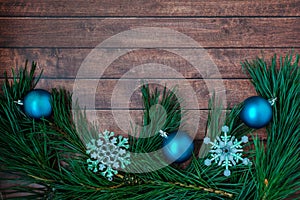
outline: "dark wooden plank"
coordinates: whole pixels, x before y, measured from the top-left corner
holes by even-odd
[[[119,114],[117,118],[114,114],[109,110],[96,111],[96,117],[91,117],[90,120],[98,122],[99,127],[101,131],[108,130],[113,131],[117,134],[124,134],[122,135],[129,134],[134,135],[131,129],[131,125],[140,127],[142,126],[143,110],[131,110],[130,115],[131,119],[127,117],[128,111],[124,110],[117,110],[118,114]],[[199,119],[199,123],[197,124],[198,128],[197,132],[189,133],[197,139],[203,139],[205,133],[205,129],[207,118],[208,111],[202,110],[192,110],[188,112],[186,119],[191,119],[192,117],[197,115]],[[191,124],[191,121],[187,120],[184,125],[185,126],[184,130],[189,131],[187,130],[192,130],[195,128],[195,124]],[[87,111],[87,116],[90,116],[91,111]]]
[[[129,79],[120,81],[113,79],[103,79],[99,80],[93,80],[90,82],[81,83],[80,95],[77,97],[83,99],[95,97],[95,108],[100,109],[107,109],[112,107],[111,99],[117,97],[112,95],[115,91],[121,91],[119,98],[119,103],[112,108],[118,109],[125,109],[129,108],[134,109],[139,109],[143,108],[140,90],[137,88],[133,91],[127,90],[126,86],[135,83],[141,84],[140,80],[134,79]],[[198,109],[194,106],[193,102],[198,101],[199,109],[207,109],[208,107],[209,92],[207,88],[206,83],[214,85],[221,80],[212,79],[208,80],[200,80],[164,79],[157,79],[158,84],[155,86],[161,87],[165,85],[165,83],[169,86],[177,84],[179,86],[180,94],[185,100],[185,109]],[[223,81],[226,92],[226,97],[227,101],[230,106],[236,105],[244,100],[248,97],[256,94],[253,86],[249,80],[239,79],[224,79]],[[51,88],[58,88],[62,87],[73,92],[74,80],[50,79],[42,79],[38,84],[37,88],[43,88],[48,90]],[[191,96],[188,96],[191,92],[195,92],[196,100],[193,101]],[[90,91],[94,83],[98,83],[95,93],[94,91]],[[119,90],[121,87],[116,87],[117,83],[125,86],[125,90]],[[126,95],[130,95],[130,99],[127,99]],[[219,91],[221,87],[217,87],[216,90]],[[87,106],[88,110],[91,107]]]
[[[86,109],[142,109],[143,107],[142,98],[140,90],[138,87],[134,90],[129,89],[132,85],[135,86],[136,84],[141,85],[141,80],[135,79],[123,79],[122,81],[113,79],[104,79],[96,80],[98,79],[85,80],[79,84],[80,89],[73,92],[74,83],[74,79],[41,79],[36,88],[41,88],[49,91],[53,88],[62,88],[77,94],[73,96],[82,100],[89,100],[95,97],[95,105],[86,105]],[[208,89],[207,84],[212,85],[212,88],[219,92],[223,91],[221,87],[214,87],[221,80],[211,79],[204,80],[194,79],[156,79],[157,84],[150,84],[161,89],[162,89],[165,84],[169,87],[176,85],[178,86],[178,96],[185,99],[184,100],[183,108],[188,109],[207,109],[210,96]],[[256,95],[255,90],[249,79],[223,79],[224,89],[227,91],[223,100],[227,99],[227,104],[231,107],[243,101],[250,96]],[[112,106],[112,100],[117,103]],[[92,90],[94,83],[95,85],[95,91]],[[2,83],[4,79],[0,79],[0,83]],[[119,95],[112,96],[113,92],[114,93]],[[195,95],[195,99],[191,98]]]
[[[94,48],[105,40],[115,35],[127,30],[138,28],[142,29],[142,33],[131,32],[127,38],[123,33],[122,41],[115,40],[114,42],[110,41],[106,43],[106,47],[130,47],[150,47],[173,48],[191,47],[186,40],[173,31],[178,31],[192,38],[196,41],[203,47],[244,47],[300,47],[300,18],[174,18],[166,19],[144,18],[140,19],[134,18],[126,18],[121,19],[115,18],[110,19],[60,18],[1,18],[0,21],[0,47],[90,47]],[[164,31],[172,31],[172,34],[159,34],[161,37],[155,32],[153,27],[160,28],[168,28]],[[192,46],[197,48],[198,45]],[[120,38],[120,34],[116,37]]]
[[[140,126],[142,125],[143,111],[141,110],[131,110],[130,113],[131,119],[127,119],[127,111],[123,110],[118,110],[120,117],[116,118],[110,110],[100,110],[96,111],[96,118],[90,118],[91,121],[95,120],[99,125],[101,131],[108,130],[113,131],[117,134],[122,134],[124,135],[129,134],[133,134],[132,130],[130,125],[135,125]],[[183,127],[183,129],[187,131],[192,136],[197,140],[201,140],[205,137],[205,133],[208,111],[206,110],[189,110],[186,119],[187,119]],[[258,136],[262,139],[266,139],[267,136],[264,129],[261,129],[257,131]],[[199,123],[197,124],[195,129],[195,123],[194,125],[191,119],[195,116],[199,117]],[[87,115],[90,116],[89,113],[92,111],[87,111]],[[188,130],[198,130],[196,132],[190,131]],[[127,129],[123,128],[127,126]]]
[[[157,63],[171,67],[186,78],[246,78],[248,77],[242,70],[240,62],[244,61],[246,59],[250,60],[263,56],[267,61],[275,54],[283,56],[291,51],[291,49],[207,49],[207,52],[212,60],[218,68],[221,76],[213,73],[200,75],[194,66],[193,66],[186,60],[179,56],[165,50],[153,49],[142,49],[133,51],[122,56],[117,59],[110,65],[107,68],[101,78],[120,78],[127,72],[131,70],[135,67],[139,67],[139,69],[146,66],[139,66],[148,63]],[[24,66],[26,58],[30,62],[35,61],[39,64],[38,72],[43,68],[43,78],[75,78],[78,71],[83,61],[88,55],[92,49],[58,49],[54,48],[46,49],[18,49],[2,48],[0,51],[0,77],[3,78],[3,74],[6,70],[9,76],[12,76],[11,68],[18,68]],[[149,75],[145,73],[141,70],[137,78],[149,78]],[[300,48],[294,49],[295,53],[300,53]],[[159,78],[159,74],[155,77],[155,78]],[[98,68],[94,69],[96,73]]]
[[[0,5],[0,10],[1,16],[299,16],[300,12],[300,2],[297,0],[265,1],[257,0],[252,1],[250,0],[212,0],[206,1],[182,0],[157,0],[153,1],[149,0],[135,0],[135,2],[123,0],[113,0],[91,1],[77,0],[69,1],[65,0],[59,1],[17,0],[19,1],[1,0]]]

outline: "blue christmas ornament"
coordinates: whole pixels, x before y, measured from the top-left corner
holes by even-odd
[[[45,118],[50,116],[52,112],[51,99],[51,94],[48,92],[44,90],[40,89],[36,89],[31,91],[24,97],[23,103],[25,114],[33,118],[38,119],[45,117]]]
[[[189,159],[192,155],[194,148],[193,140],[192,139],[187,133],[180,131],[176,132],[174,132],[169,134],[168,136],[164,138],[163,143],[163,147],[162,149],[163,153],[169,161],[177,163],[181,163]]]
[[[248,97],[244,102],[244,106],[242,110],[241,109],[240,117],[243,122],[248,126],[251,128],[259,129],[265,126],[271,121],[272,117],[272,109],[271,105],[269,101],[259,96]]]

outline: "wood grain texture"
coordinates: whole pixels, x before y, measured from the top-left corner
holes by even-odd
[[[108,130],[113,131],[118,134],[124,134],[122,135],[130,134],[134,135],[132,131],[129,127],[128,129],[120,129],[119,123],[125,124],[127,125],[120,127],[124,127],[126,126],[130,127],[130,125],[136,125],[141,126],[142,124],[143,110],[131,110],[130,115],[131,119],[125,118],[115,118],[111,110],[102,110],[100,111],[96,111],[96,118],[90,118],[90,120],[94,120],[99,123],[99,127],[101,131]],[[207,120],[208,112],[207,110],[190,110],[187,114],[186,119],[192,118],[194,116],[199,116],[199,123],[195,125],[190,123],[192,122],[187,119],[183,126],[183,129],[190,133],[191,137],[194,133],[195,140],[202,140],[205,136],[206,124]],[[261,139],[266,139],[265,131],[264,129],[260,129],[256,131],[256,132]],[[119,110],[120,116],[126,116],[126,110]],[[197,132],[195,133],[189,132],[189,129],[195,130],[194,129],[196,125]],[[88,116],[90,111],[86,111]]]
[[[168,19],[164,18],[124,18],[120,19],[116,18],[103,19],[53,18],[0,18],[0,35],[0,47],[70,47],[75,48],[84,47],[93,48],[105,40],[117,34],[130,29],[150,27],[165,28],[180,32],[190,37],[199,43],[199,45],[205,48],[254,47],[293,47],[295,48],[300,46],[300,18],[199,18],[172,18]],[[145,48],[151,46],[156,38],[155,34],[145,33],[148,37],[144,38],[139,35],[132,35],[120,42],[109,44],[109,47],[120,47],[124,48],[128,47],[132,48],[134,44],[139,45]],[[169,40],[167,36],[164,41],[158,41],[162,48],[174,48],[191,47],[180,40],[177,41]]]
[[[149,27],[167,28],[184,34],[193,39],[206,49],[209,56],[218,68],[220,74],[212,72],[200,74],[190,62],[167,50],[178,48],[188,51],[193,49],[181,41],[168,40],[160,41],[161,46],[150,49],[147,45],[138,44],[147,44],[151,45],[156,38],[155,34],[145,38],[141,37],[126,38],[126,40],[112,44],[103,49],[108,52],[132,46],[133,42],[137,44],[137,49],[121,56],[113,61],[106,69],[101,77],[86,76],[82,78],[95,81],[81,85],[85,93],[81,98],[95,98],[95,107],[87,107],[87,113],[96,112],[96,118],[102,130],[107,129],[123,135],[130,132],[129,128],[121,129],[120,123],[126,124],[130,127],[130,122],[142,125],[143,107],[140,90],[136,88],[129,99],[121,96],[117,105],[111,105],[112,94],[123,75],[130,71],[141,70],[138,74],[124,81],[135,82],[142,78],[149,78],[149,74],[144,72],[146,63],[156,63],[171,67],[184,77],[180,79],[173,77],[164,78],[165,73],[158,73],[150,77],[158,80],[159,84],[170,83],[177,83],[182,86],[182,93],[185,97],[189,117],[201,116],[198,123],[193,123],[188,119],[185,127],[198,127],[195,138],[196,149],[200,148],[205,132],[208,110],[209,93],[206,83],[213,84],[222,79],[226,90],[227,103],[231,107],[256,94],[250,79],[243,73],[240,63],[246,59],[250,60],[262,55],[269,60],[274,53],[284,55],[293,49],[299,54],[300,46],[300,0],[206,0],[104,0],[98,1],[74,0],[70,1],[64,0],[41,1],[37,0],[0,0],[0,87],[3,80],[3,72],[8,70],[8,75],[12,77],[11,68],[16,69],[24,65],[25,60],[38,61],[38,71],[44,70],[43,77],[36,88],[48,89],[62,87],[72,92],[77,73],[83,61],[96,46],[115,35],[131,29]],[[196,95],[198,108],[191,106],[191,100],[186,91],[187,86],[191,86]],[[264,129],[256,131],[262,140],[266,139],[267,135]],[[89,91],[91,83],[97,83],[96,91]],[[112,114],[113,109],[119,113],[122,118],[117,118]],[[94,68],[95,75],[99,68]],[[129,111],[131,119],[126,116]],[[129,91],[124,90],[124,95]]]
[[[281,55],[285,55],[291,51],[291,49],[208,49],[206,50],[212,60],[218,68],[221,76],[213,73],[209,74],[201,74],[186,60],[166,50],[152,49],[138,49],[130,52],[120,57],[111,63],[106,69],[101,78],[113,78],[117,79],[122,77],[126,73],[136,67],[142,68],[145,63],[156,63],[169,66],[188,79],[207,78],[249,78],[243,71],[240,63],[245,60],[253,60],[258,56],[270,60],[274,54]],[[12,76],[11,70],[12,68],[16,69],[24,66],[26,59],[30,62],[35,61],[38,65],[37,73],[43,69],[43,77],[45,78],[74,79],[82,63],[91,51],[93,49],[77,49],[69,48],[67,49],[57,48],[0,48],[0,77],[3,77],[4,71],[8,72],[8,76]],[[142,69],[138,78],[148,78],[148,74],[142,73]],[[300,48],[295,48],[294,52],[300,52]],[[99,70],[95,67],[95,71]]]
[[[115,97],[112,96],[113,92],[118,90],[117,84],[121,84],[119,80],[111,79],[98,79],[93,80],[86,80],[81,86],[83,90],[80,90],[78,98],[95,98],[95,109],[108,109],[113,108],[120,109],[142,109],[143,107],[141,93],[139,87],[132,91],[128,89],[128,91],[122,90],[118,97],[119,103],[112,107],[111,99]],[[173,79],[158,79],[156,86],[161,87],[167,84],[167,86],[175,85],[179,85],[179,96],[185,99],[185,109],[198,109],[192,106],[194,101],[188,96],[190,87],[195,94],[199,109],[208,109],[209,92],[206,83],[213,85],[217,81],[213,79],[204,80],[194,79],[189,80]],[[230,107],[239,103],[246,99],[247,97],[255,95],[256,93],[250,80],[244,79],[224,79],[223,81],[226,92],[227,101]],[[43,88],[49,90],[52,88],[58,88],[62,87],[73,92],[74,80],[70,79],[41,79],[36,88]],[[121,83],[125,87],[134,83],[141,83],[141,81],[137,79],[124,79]],[[97,85],[96,92],[90,89],[95,82]],[[125,98],[128,93],[131,97],[129,99]],[[220,90],[220,88],[215,88],[216,90]],[[87,109],[91,109],[88,106]]]
[[[122,79],[122,81],[114,79],[84,79],[80,84],[80,89],[74,90],[74,79],[41,79],[36,87],[51,91],[52,88],[63,88],[71,92],[76,93],[76,98],[83,100],[93,98],[95,98],[95,105],[90,105],[86,104],[86,109],[143,109],[142,95],[141,94],[139,86],[133,90],[130,89],[132,85],[142,85],[141,80],[137,79]],[[203,109],[208,109],[208,101],[211,95],[208,90],[207,84],[214,86],[218,80],[210,79],[205,80],[199,79],[157,79],[155,84],[151,84],[152,88],[156,87],[161,90],[162,90],[165,85],[170,88],[174,86],[178,86],[177,96],[184,99],[184,104],[182,104],[183,108],[188,110]],[[224,79],[223,83],[225,91],[226,104],[229,108],[243,101],[250,96],[257,95],[250,79]],[[211,88],[219,92],[223,91],[221,87],[214,88]],[[95,91],[91,89],[94,83],[96,86]],[[112,99],[117,100],[116,103],[112,105]],[[195,99],[192,99],[192,96],[189,96],[190,94],[195,95]],[[121,92],[116,95],[116,91],[120,91]],[[0,79],[1,83],[4,79]],[[154,79],[149,81],[154,81]]]
[[[72,2],[65,0],[60,1],[56,0],[52,1],[26,0],[19,0],[15,1],[7,0],[0,0],[0,16],[87,16],[91,17],[98,16],[121,16],[119,17],[130,16],[136,17],[141,16],[155,16],[159,17],[166,16],[299,16],[300,12],[300,2],[297,0],[273,0],[269,1],[253,0],[212,0],[208,1],[180,0],[137,0],[133,1],[123,0],[106,0],[96,1],[74,0]]]

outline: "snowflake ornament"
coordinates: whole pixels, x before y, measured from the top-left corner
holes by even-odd
[[[248,158],[242,158],[242,154],[243,150],[241,145],[242,143],[246,143],[248,142],[248,138],[247,136],[243,136],[239,142],[233,135],[232,137],[226,134],[230,131],[229,130],[228,126],[223,126],[222,128],[222,132],[224,132],[224,136],[216,137],[216,140],[213,142],[211,142],[210,138],[206,137],[204,139],[204,143],[207,144],[211,144],[211,150],[209,151],[211,154],[211,159],[206,159],[204,162],[205,165],[210,166],[213,160],[214,161],[219,165],[224,166],[226,168],[224,172],[225,177],[226,176],[230,176],[231,173],[228,166],[232,166],[236,165],[240,160],[245,165],[251,164],[251,163]]]
[[[96,172],[100,171],[103,176],[108,178],[108,180],[112,180],[112,177],[118,173],[118,169],[122,168],[123,170],[130,162],[130,153],[126,151],[129,147],[128,140],[127,138],[123,138],[122,136],[114,137],[114,132],[110,132],[106,130],[102,133],[99,133],[99,139],[93,139],[86,145],[87,149],[86,153],[91,156],[87,161],[88,165],[88,169],[96,173]]]

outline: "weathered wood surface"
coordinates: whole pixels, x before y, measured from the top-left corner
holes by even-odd
[[[167,84],[167,86],[175,85],[179,85],[180,96],[185,99],[186,109],[196,109],[192,107],[193,103],[189,96],[187,96],[189,87],[195,92],[195,95],[198,102],[199,109],[208,109],[209,92],[206,83],[213,84],[217,81],[213,79],[203,80],[195,79],[197,80],[165,79],[157,80],[158,84],[163,85]],[[107,109],[111,108],[111,104],[112,94],[115,88],[118,90],[116,87],[119,80],[111,79],[96,79],[94,80],[85,80],[81,86],[81,87],[86,89],[78,93],[84,92],[84,96],[78,96],[81,98],[93,98],[95,95],[95,109]],[[249,79],[224,79],[223,81],[226,92],[227,102],[231,105],[229,106],[235,105],[243,101],[246,97],[252,96],[256,94],[254,88]],[[121,93],[119,99],[119,104],[113,108],[124,109],[130,108],[133,109],[143,109],[141,94],[138,87],[135,91],[133,91],[130,99],[126,99]],[[48,89],[55,87],[61,87],[71,91],[73,90],[74,80],[66,79],[43,79],[38,83],[37,88],[41,88]],[[121,82],[123,84],[130,85],[133,83],[140,83],[140,80],[136,79],[126,79]],[[95,82],[97,85],[96,93],[89,90]],[[131,93],[130,89],[127,91]],[[129,108],[128,105],[128,100],[129,100]]]
[[[218,16],[299,16],[300,10],[300,2],[297,0],[270,0],[266,1],[256,0],[213,0],[207,1],[185,0],[137,0],[133,1],[123,0],[107,0],[95,1],[73,0],[71,4],[68,0],[57,1],[21,0],[14,1],[8,0],[0,0],[0,16],[86,16],[91,17],[100,16],[120,16],[118,17],[131,16],[135,17],[142,16],[209,16],[213,17]]]
[[[95,109],[111,109],[111,94],[119,78],[133,67],[151,62],[155,62],[172,67],[188,79],[196,94],[200,109],[207,109],[208,91],[202,78],[211,80],[223,78],[228,101],[231,106],[243,101],[247,97],[255,94],[254,89],[247,77],[241,69],[240,62],[246,59],[252,59],[261,54],[268,59],[275,53],[282,55],[299,46],[298,36],[299,30],[299,21],[298,17],[278,18],[232,18],[162,18],[142,18],[138,19],[130,18],[123,19],[117,18],[100,19],[94,18],[41,18],[5,17],[0,19],[2,25],[0,42],[1,48],[0,58],[1,72],[9,71],[12,66],[22,66],[25,59],[38,61],[39,70],[44,69],[43,78],[38,87],[48,89],[55,87],[64,87],[71,91],[75,77],[80,65],[92,49],[100,42],[119,32],[144,26],[167,27],[185,33],[205,47],[212,60],[218,67],[220,74],[200,74],[189,62],[178,56],[168,52],[168,48],[176,48],[176,44],[162,43],[162,48],[166,45],[166,49],[147,49],[135,50],[118,58],[109,66],[101,78],[97,90],[96,100]],[[129,109],[142,109],[141,95],[136,91],[130,99]],[[151,38],[140,38],[142,43],[151,43]],[[127,102],[121,105],[116,109],[123,109],[128,107]],[[147,74],[140,74],[141,78],[147,78]],[[159,76],[151,78],[163,78]],[[113,50],[108,48],[107,52]],[[187,109],[194,109],[188,106]],[[116,44],[115,49],[119,49]],[[172,78],[167,81],[172,82]],[[126,46],[126,42],[122,47]]]
[[[200,46],[205,48],[256,47],[264,48],[287,47],[300,47],[300,18],[294,17],[292,18],[168,18],[170,19],[162,18],[105,18],[97,19],[93,18],[89,19],[81,18],[0,18],[0,47],[71,47],[75,48],[84,47],[95,47],[105,40],[116,34],[132,29],[149,27],[166,28],[183,33],[198,42]],[[152,44],[156,39],[154,34],[149,33],[150,37],[130,37],[123,41],[113,44],[109,44],[109,47],[123,48],[135,46],[145,48]],[[173,48],[191,47],[180,40],[176,42],[167,38],[163,41],[159,41],[162,49],[166,47]]]
[[[99,123],[100,130],[108,130],[115,131],[115,133],[130,134],[134,135],[132,131],[129,127],[133,124],[140,126],[142,125],[142,121],[143,111],[141,110],[129,110],[131,119],[125,118],[126,117],[115,118],[111,110],[102,110],[100,111],[96,111],[96,118],[89,118],[90,120],[94,120]],[[191,110],[187,112],[186,119],[190,119],[196,117],[200,119],[197,125],[193,124],[188,120],[182,125],[184,130],[194,129],[195,126],[198,126],[197,133],[195,133],[195,140],[202,140],[205,136],[206,123],[208,114],[208,110]],[[264,128],[256,131],[259,137],[264,140],[267,137],[265,133]],[[118,112],[122,117],[122,113],[126,114],[127,110],[119,110]],[[122,127],[118,126],[118,124],[122,124]],[[87,111],[88,116],[90,111]],[[128,127],[126,130],[126,125]]]
[[[141,94],[136,90],[131,97],[129,105],[125,102],[120,104],[116,107],[111,106],[111,95],[119,79],[127,72],[138,66],[142,67],[149,62],[170,66],[185,78],[176,80],[192,87],[196,94],[200,111],[206,112],[209,94],[205,81],[215,82],[223,79],[226,92],[227,101],[231,107],[249,97],[256,94],[248,76],[243,73],[240,62],[261,55],[268,59],[275,53],[283,55],[293,49],[297,52],[300,48],[300,22],[299,1],[291,0],[262,2],[258,0],[252,1],[163,1],[159,0],[153,1],[139,0],[134,2],[110,0],[87,2],[82,0],[66,1],[35,1],[22,0],[16,1],[0,0],[0,77],[3,81],[3,72],[8,70],[8,74],[11,78],[10,67],[17,68],[23,65],[26,59],[38,61],[39,70],[44,69],[43,77],[38,87],[48,89],[55,87],[63,87],[72,91],[76,75],[82,63],[92,49],[105,40],[119,33],[136,28],[151,27],[167,28],[178,31],[192,38],[207,50],[208,54],[217,67],[220,73],[199,74],[192,64],[183,58],[167,50],[175,48],[183,48],[187,50],[192,50],[191,46],[186,46],[178,41],[161,41],[161,48],[145,49],[137,49],[119,57],[109,66],[101,77],[83,77],[87,78],[100,78],[96,92],[95,101],[95,108],[100,112],[106,112],[111,109],[130,109],[134,112],[138,112],[142,109]],[[138,44],[151,44],[155,38],[132,38],[105,48],[106,51],[113,51],[121,48],[132,47],[132,41]],[[175,81],[170,77],[164,79],[160,73],[152,78],[162,79],[160,83]],[[142,78],[149,78],[147,73],[140,72],[137,77],[131,77],[133,81]],[[186,109],[196,109],[191,106]],[[187,97],[187,106],[190,101]],[[91,87],[87,83],[86,88]],[[90,93],[88,97],[94,95]]]
[[[241,62],[247,59],[252,60],[259,56],[259,57],[263,56],[266,60],[270,60],[275,53],[278,55],[285,55],[291,51],[291,48],[283,49],[279,48],[269,49],[243,49],[208,49],[206,50],[211,59],[216,65],[220,73],[221,74],[201,74],[186,60],[179,56],[172,53],[167,50],[149,49],[134,50],[120,57],[108,66],[102,76],[97,78],[120,78],[127,72],[131,70],[135,67],[151,62],[169,66],[188,79],[207,78],[250,78],[242,71]],[[92,48],[85,49],[61,48],[0,48],[0,77],[3,77],[4,71],[8,72],[8,76],[12,77],[11,68],[19,68],[24,66],[26,58],[29,62],[36,61],[38,65],[37,73],[43,69],[43,77],[45,78],[74,79],[81,65],[84,60],[92,50]],[[141,73],[139,78],[147,78],[150,76]],[[294,48],[294,52],[299,52],[300,48]],[[94,71],[98,71],[96,67]]]
[[[188,85],[195,91],[198,109],[191,106],[191,99],[186,98],[189,117],[200,116],[199,124],[193,124],[187,120],[187,126],[197,126],[196,144],[201,144],[200,140],[204,137],[207,118],[209,93],[205,83],[214,83],[222,79],[226,90],[227,103],[231,106],[238,104],[248,97],[256,94],[248,76],[243,73],[240,63],[246,59],[252,60],[258,56],[263,56],[269,60],[274,53],[284,55],[294,49],[298,54],[300,49],[300,0],[272,0],[268,1],[254,0],[210,0],[206,1],[182,0],[138,0],[134,1],[120,0],[87,1],[83,0],[62,1],[16,0],[0,0],[0,82],[3,82],[3,72],[8,70],[8,76],[12,77],[11,68],[17,69],[24,65],[26,59],[38,62],[38,72],[44,70],[43,76],[37,87],[49,90],[54,87],[62,87],[72,92],[77,73],[84,60],[97,45],[117,34],[136,28],[153,27],[166,28],[183,33],[198,42],[199,46],[204,47],[210,58],[216,65],[220,73],[208,73],[200,74],[190,62],[168,50],[180,48],[190,51],[194,48],[180,41],[166,40],[160,40],[160,48],[147,48],[147,44],[151,45],[155,37],[136,37],[102,48],[106,51],[116,51],[123,48],[134,48],[132,44],[137,43],[137,49],[121,56],[109,65],[101,77],[83,77],[83,79],[93,78],[97,84],[95,99],[95,106],[97,119],[102,130],[106,129],[124,134],[131,130],[120,129],[117,122],[130,124],[130,119],[126,118],[116,119],[112,113],[112,109],[126,116],[129,111],[133,123],[141,124],[143,110],[141,94],[137,88],[129,99],[120,99],[121,103],[116,106],[111,105],[112,92],[124,74],[136,67],[141,71],[138,75],[124,80],[129,82],[138,80],[142,78],[150,78],[148,73],[142,73],[146,63],[156,63],[171,67],[184,77],[179,80],[173,77],[163,78],[163,74],[159,73],[151,78],[160,80],[160,84],[178,82],[183,88],[183,92]],[[84,87],[87,91],[85,98],[93,98],[94,92],[88,91],[91,85],[87,83]],[[265,131],[261,129],[256,132],[262,140],[267,138]],[[92,112],[94,108],[90,107],[86,112]],[[99,68],[95,68],[95,74]]]
[[[110,108],[119,109],[143,109],[142,95],[138,87],[134,90],[121,91],[121,94],[113,96],[113,93],[127,87],[128,84],[131,88],[132,84],[136,85],[142,82],[138,79],[125,79],[121,81],[114,79],[83,79],[80,91],[73,88],[75,79],[41,79],[36,87],[45,89],[49,91],[53,88],[63,88],[69,91],[77,92],[78,98],[83,99],[95,98],[95,105],[85,107],[88,109],[112,109]],[[184,100],[183,108],[189,110],[201,109],[202,110],[208,109],[208,101],[212,92],[210,93],[206,85],[209,84],[214,85],[217,80],[211,79],[206,80],[198,79],[158,79],[155,85],[162,90],[165,84],[170,87],[178,85],[178,97],[183,98]],[[227,104],[229,108],[241,102],[246,98],[250,96],[257,95],[250,79],[224,79],[223,81],[226,97]],[[118,103],[112,108],[112,97],[118,97]],[[90,88],[94,86],[96,83],[96,91],[90,90]],[[193,100],[189,94],[195,95],[195,99]],[[193,107],[195,101],[197,104],[198,108]],[[222,88],[216,88],[216,90],[222,92]],[[127,98],[126,94],[129,94],[131,98]],[[122,83],[122,88],[118,84]],[[4,81],[0,78],[0,82]]]

